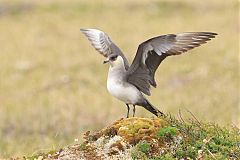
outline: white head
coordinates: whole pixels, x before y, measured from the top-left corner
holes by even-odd
[[[106,64],[104,63],[109,63],[111,67],[124,67],[124,61],[122,57],[116,54],[113,54],[109,55],[105,61],[102,63]]]

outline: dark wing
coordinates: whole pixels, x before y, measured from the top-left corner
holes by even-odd
[[[105,57],[107,57],[111,54],[117,54],[121,56],[123,58],[125,67],[127,70],[129,67],[129,66],[128,62],[126,58],[121,51],[112,41],[108,35],[102,31],[95,29],[80,29],[80,30],[88,39],[91,43],[94,48],[101,54]]]
[[[154,77],[156,71],[161,62],[168,56],[181,54],[189,50],[199,46],[204,43],[205,43],[213,38],[217,35],[216,33],[206,32],[184,32],[186,33],[172,34],[164,35],[152,38],[140,44],[138,48],[137,52],[132,64],[128,70],[126,79],[130,83],[134,85],[142,92],[147,95],[150,95],[150,85],[156,87],[156,83]]]

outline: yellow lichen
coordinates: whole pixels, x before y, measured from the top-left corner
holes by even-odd
[[[116,134],[124,138],[124,140],[130,143],[130,144],[139,142],[139,141],[143,139],[147,140],[148,139],[155,138],[156,132],[159,128],[164,126],[168,123],[167,122],[161,119],[157,118],[145,118],[134,117],[130,118],[117,120],[110,128],[115,130]]]

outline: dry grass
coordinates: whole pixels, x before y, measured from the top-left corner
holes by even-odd
[[[202,120],[211,121],[224,125],[233,123],[237,124],[237,119],[239,115],[238,89],[238,46],[239,42],[238,1],[227,1],[221,0],[205,1],[176,0],[168,1],[147,0],[133,1],[109,1],[78,0],[53,2],[49,1],[42,2],[38,1],[31,2],[11,1],[4,0],[0,6],[0,100],[0,157],[7,157],[11,155],[18,155],[29,154],[42,149],[53,149],[71,143],[76,138],[80,138],[82,133],[87,130],[95,130],[104,126],[121,117],[125,116],[126,109],[124,104],[111,97],[107,92],[106,87],[107,66],[101,65],[103,59],[89,44],[85,37],[79,32],[80,28],[92,27],[101,29],[107,32],[126,54],[130,61],[134,57],[138,44],[151,37],[162,34],[186,31],[213,31],[219,33],[218,37],[209,43],[182,56],[170,57],[162,64],[157,74],[158,88],[153,90],[152,95],[149,99],[152,103],[163,111],[177,114],[178,110],[187,108]],[[137,107],[137,116],[152,116],[142,109]]]

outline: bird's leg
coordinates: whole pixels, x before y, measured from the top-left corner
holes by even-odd
[[[135,105],[133,105],[133,118],[135,116],[135,112],[136,110]]]
[[[127,108],[127,117],[125,118],[129,118],[129,112],[130,108],[128,104],[126,104]]]

